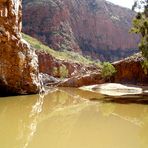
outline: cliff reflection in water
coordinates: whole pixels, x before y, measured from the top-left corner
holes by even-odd
[[[81,90],[72,88],[73,89],[67,88],[60,89],[60,88],[48,94],[43,98],[36,95],[30,96],[23,96],[3,98],[0,99],[0,144],[2,148],[47,148],[82,148],[82,146],[86,148],[99,148],[97,147],[106,148],[112,148],[116,147],[125,148],[148,148],[148,106],[140,104],[128,104],[106,103],[102,103],[99,101],[90,101],[87,99],[93,98],[100,99],[104,97],[100,94]]]

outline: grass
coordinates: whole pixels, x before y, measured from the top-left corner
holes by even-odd
[[[100,63],[98,62],[93,61],[84,57],[78,53],[73,52],[69,51],[56,51],[50,48],[42,43],[36,39],[31,37],[30,36],[23,33],[22,34],[23,38],[28,42],[30,43],[32,47],[36,49],[38,51],[45,52],[51,55],[57,59],[69,61],[79,63],[86,65],[95,65],[99,67],[100,67]]]

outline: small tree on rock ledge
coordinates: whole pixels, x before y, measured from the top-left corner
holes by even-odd
[[[139,48],[142,53],[142,54],[146,61],[148,61],[148,0],[137,0],[133,6],[133,11],[136,7],[137,8],[142,12],[138,12],[137,14],[135,19],[134,17],[133,23],[133,27],[132,30],[131,28],[132,32],[139,34],[140,34],[141,38],[141,40],[139,44]]]
[[[111,63],[107,62],[103,62],[102,65],[102,70],[101,74],[103,78],[107,79],[111,79],[109,78],[111,77],[116,73],[116,69],[115,68]]]

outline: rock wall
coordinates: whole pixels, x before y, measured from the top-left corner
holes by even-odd
[[[38,61],[37,57],[35,53],[30,47],[28,43],[24,40],[23,40],[21,36],[22,22],[22,4],[21,0],[0,0],[0,93],[4,93],[8,95],[11,94],[19,94],[32,93],[36,93],[38,90],[39,83],[38,76]]]
[[[112,77],[112,82],[117,83],[132,84],[143,85],[147,85],[148,83],[148,74],[145,73],[142,67],[142,63],[144,60],[142,56],[138,53],[131,57],[129,57],[123,60],[113,63],[113,64],[115,67],[117,71],[117,72],[113,78]]]
[[[92,73],[92,72],[96,72],[97,73],[100,69],[95,65],[85,65],[83,64],[70,61],[63,60],[57,59],[51,55],[43,52],[37,52],[38,57],[39,61],[39,69],[40,73],[44,73],[58,78],[61,78],[63,74],[62,72],[64,72],[65,75],[65,71],[67,71],[65,77],[65,78],[69,78],[78,76],[82,75],[81,76]],[[65,66],[64,71],[60,70],[64,65],[64,68]],[[56,72],[55,70],[56,68]]]
[[[23,0],[23,13],[24,11],[23,20],[23,32],[27,33],[43,42],[45,44],[50,45],[53,49],[58,50],[66,50],[80,52],[81,54],[81,51],[77,43],[73,33],[71,27],[69,20],[69,11],[62,2],[61,0],[52,1],[52,0],[47,1],[43,1],[39,3],[36,1],[31,1]]]
[[[23,31],[28,34],[38,39],[52,48],[56,50],[69,50],[81,53],[86,56],[86,55],[96,59],[114,61],[127,57],[135,52],[135,51],[131,49],[136,49],[137,47],[138,38],[134,34],[129,34],[129,30],[131,26],[131,22],[133,17],[134,17],[135,13],[129,9],[120,7],[104,0],[46,0],[38,2],[37,0],[23,0],[23,13],[24,11],[23,20]]]

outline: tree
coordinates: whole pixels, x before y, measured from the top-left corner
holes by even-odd
[[[134,9],[132,10],[136,9],[140,10],[137,14],[133,21],[133,25],[132,32],[139,34],[140,34],[141,38],[141,40],[139,44],[139,48],[142,53],[142,54],[145,59],[146,64],[148,61],[148,0],[136,0],[134,4],[132,9]]]

